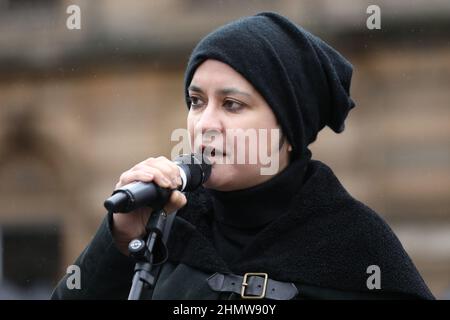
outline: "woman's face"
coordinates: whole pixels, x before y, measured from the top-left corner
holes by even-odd
[[[205,151],[212,164],[211,178],[203,185],[208,188],[224,191],[238,190],[257,185],[269,179],[288,165],[289,153],[291,147],[286,140],[281,144],[282,135],[276,119],[271,109],[264,99],[246,79],[228,65],[216,60],[206,60],[196,70],[189,88],[189,94],[191,101],[191,106],[187,120],[187,124],[190,135],[192,149],[196,152]]]

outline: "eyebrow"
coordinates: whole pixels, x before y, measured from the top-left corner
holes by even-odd
[[[251,98],[251,96],[249,93],[245,92],[242,91],[236,88],[231,87],[227,87],[227,88],[218,89],[215,93],[219,95],[225,95],[234,94],[243,95],[248,97]],[[190,91],[198,92],[200,93],[204,93],[204,91],[199,87],[195,85],[190,85],[188,89]]]

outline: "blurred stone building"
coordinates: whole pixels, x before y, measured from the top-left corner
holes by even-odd
[[[311,147],[313,157],[330,165],[350,193],[377,211],[392,227],[436,296],[449,298],[450,271],[450,1],[335,1],[327,0],[305,1],[272,0],[258,1],[154,0],[150,1],[24,0],[0,0],[0,298],[46,298],[53,286],[90,240],[104,215],[103,201],[112,191],[120,173],[149,156],[164,155],[169,157],[172,145],[170,135],[173,129],[184,127],[187,111],[183,99],[183,72],[190,52],[198,40],[216,27],[236,18],[267,10],[280,12],[323,38],[343,53],[355,66],[352,93],[357,105],[347,120],[346,130],[340,136],[325,128]],[[81,7],[81,30],[68,30],[66,7],[75,3]],[[368,30],[366,26],[368,4],[377,4],[381,10],[381,30]]]

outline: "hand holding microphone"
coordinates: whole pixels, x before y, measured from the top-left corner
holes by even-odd
[[[113,218],[113,236],[117,246],[122,253],[128,256],[128,244],[133,239],[143,237],[146,232],[146,224],[153,210],[151,204],[161,202],[161,191],[169,193],[169,197],[163,208],[166,213],[170,214],[186,205],[187,199],[181,191],[193,190],[206,181],[209,176],[211,168],[202,157],[194,155],[184,155],[172,161],[164,157],[146,159],[121,175],[113,195],[105,203],[105,207],[114,213]],[[117,207],[124,211],[116,211]]]

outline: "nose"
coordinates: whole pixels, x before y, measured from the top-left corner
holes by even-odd
[[[214,132],[219,133],[223,133],[223,128],[222,115],[218,106],[218,105],[210,101],[199,116],[197,121],[195,127],[197,133],[201,133],[203,135],[206,133],[212,133]]]

